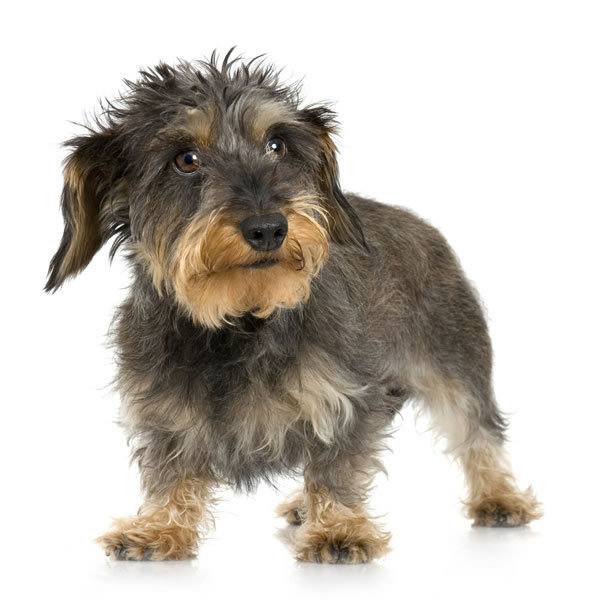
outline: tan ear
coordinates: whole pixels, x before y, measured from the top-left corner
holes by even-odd
[[[119,152],[117,147],[116,136],[107,130],[76,138],[66,143],[74,149],[66,160],[61,205],[64,222],[64,231],[59,247],[50,264],[45,291],[55,291],[64,283],[65,279],[76,274],[87,266],[94,255],[108,238],[119,229],[103,216],[102,212],[119,178],[118,163]]]
[[[368,249],[364,236],[360,219],[358,215],[343,193],[340,187],[337,157],[337,149],[332,136],[336,134],[336,127],[335,114],[326,106],[311,106],[301,111],[304,120],[317,128],[321,147],[321,164],[320,181],[323,194],[327,204],[326,208],[330,216],[328,227],[331,239],[339,244],[355,244]]]

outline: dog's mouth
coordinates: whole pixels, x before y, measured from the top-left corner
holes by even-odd
[[[246,263],[237,263],[211,268],[209,272],[214,274],[219,273],[227,272],[231,270],[241,269],[248,270],[253,270],[264,269],[286,261],[276,258],[265,258],[254,262]]]
[[[244,265],[244,268],[249,269],[260,269],[269,267],[276,264],[280,261],[274,257],[270,259],[265,259],[255,262]]]

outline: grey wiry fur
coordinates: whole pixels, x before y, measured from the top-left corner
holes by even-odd
[[[319,106],[300,107],[297,89],[283,86],[273,70],[256,61],[241,62],[227,59],[157,67],[142,74],[118,103],[108,105],[96,129],[70,141],[62,206],[65,219],[64,237],[51,265],[47,289],[53,290],[88,264],[97,249],[114,235],[132,263],[133,281],[128,297],[117,312],[113,334],[119,361],[118,383],[123,399],[123,421],[129,432],[148,498],[155,502],[141,514],[160,530],[165,508],[190,515],[190,499],[220,482],[247,489],[278,474],[296,471],[306,475],[305,493],[294,507],[294,520],[302,523],[297,556],[304,560],[359,561],[382,555],[388,538],[366,519],[361,509],[371,478],[381,466],[378,457],[394,415],[409,397],[422,401],[466,469],[470,514],[481,524],[519,524],[537,516],[536,503],[516,490],[501,451],[506,423],[497,409],[491,387],[491,348],[481,308],[456,259],[441,234],[410,212],[341,192],[332,136],[336,128],[330,108]],[[238,228],[248,216],[283,213],[289,221],[288,239],[279,254],[251,250]],[[192,545],[181,540],[165,549],[157,539],[143,542],[130,533],[134,520],[103,545],[116,557],[182,557]],[[184,175],[173,167],[173,158],[192,148],[199,160],[199,170]],[[280,158],[265,150],[266,139],[283,141],[288,152]],[[349,526],[339,531],[340,518],[327,520],[333,505]],[[196,520],[186,529],[188,541]]]

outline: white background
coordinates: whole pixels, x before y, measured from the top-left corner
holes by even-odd
[[[599,598],[599,358],[599,222],[601,138],[601,22],[598,2],[565,1],[439,2],[222,2],[123,2],[33,2],[5,5],[2,18],[2,252],[2,504],[1,585],[4,598],[299,598],[303,597],[438,598]],[[304,76],[306,99],[334,101],[342,124],[340,161],[343,187],[413,209],[444,231],[486,303],[496,355],[495,382],[500,405],[512,418],[510,449],[520,482],[534,484],[547,516],[527,529],[475,531],[461,515],[462,478],[458,469],[434,446],[426,424],[405,412],[386,460],[390,478],[380,478],[372,505],[393,532],[393,552],[376,564],[352,567],[297,564],[279,538],[272,509],[293,482],[283,481],[280,493],[263,487],[255,497],[225,495],[217,513],[217,529],[194,560],[180,563],[120,563],[108,560],[92,542],[109,524],[109,518],[135,512],[139,501],[136,472],[129,468],[125,437],[114,423],[119,399],[107,387],[114,369],[105,336],[113,309],[124,296],[128,276],[120,259],[109,267],[105,248],[84,273],[51,297],[41,292],[49,259],[57,247],[62,227],[58,204],[61,187],[61,142],[78,131],[69,121],[82,121],[84,111],[93,111],[97,98],[117,94],[123,77],[135,78],[137,69],[164,60],[200,58],[236,44],[247,57],[266,52],[291,80]]]

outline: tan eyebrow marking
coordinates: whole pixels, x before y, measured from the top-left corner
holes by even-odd
[[[254,139],[259,143],[263,142],[267,131],[275,124],[286,122],[291,123],[296,123],[297,121],[291,108],[280,102],[268,101],[257,105],[254,110],[250,112],[250,130]]]
[[[209,104],[199,108],[190,108],[186,109],[186,117],[185,124],[197,141],[200,146],[209,146],[214,133],[216,110],[214,104]]]

